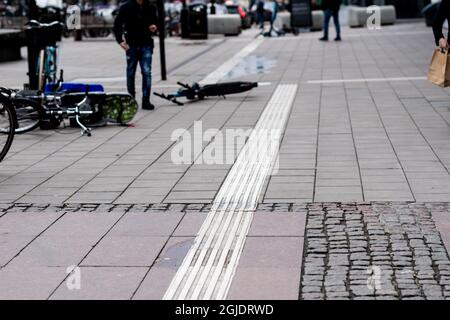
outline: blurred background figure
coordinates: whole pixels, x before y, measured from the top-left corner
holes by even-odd
[[[436,44],[438,46],[442,49],[448,49],[449,45],[448,42],[448,38],[445,37],[443,33],[443,28],[445,20],[449,21],[450,17],[450,0],[443,0],[440,5],[433,24],[433,30],[435,38]],[[450,30],[449,32],[449,38],[450,36]]]
[[[318,40],[324,41],[328,41],[329,29],[329,23],[332,16],[336,31],[336,36],[335,41],[341,41],[341,32],[339,18],[339,13],[340,7],[342,3],[342,0],[322,0],[322,9],[324,12],[324,27],[323,25],[324,32],[324,36]]]
[[[164,3],[166,16],[165,14],[165,22],[166,34],[169,36],[177,36],[180,34],[180,30],[179,26],[180,24],[181,10],[183,5],[180,1],[174,0],[169,0]]]
[[[256,18],[257,16],[256,22],[259,27],[259,28],[263,29],[264,27],[264,19],[265,21],[264,14],[264,0],[257,0],[256,9]]]

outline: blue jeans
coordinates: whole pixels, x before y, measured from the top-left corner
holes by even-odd
[[[144,46],[142,47],[131,47],[126,51],[127,63],[127,88],[130,95],[135,96],[135,76],[138,63],[139,63],[142,75],[142,93],[143,97],[149,98],[151,93],[152,67],[152,62],[153,46]]]
[[[338,10],[334,11],[336,10],[326,9],[328,10],[324,10],[324,27],[323,25],[324,31],[324,37],[327,37],[328,39],[329,23],[332,16],[333,18],[334,24],[336,29],[336,33],[337,37],[340,37],[340,27],[339,16],[339,12]]]

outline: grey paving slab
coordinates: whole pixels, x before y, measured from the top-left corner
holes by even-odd
[[[137,213],[129,212],[112,228],[108,235],[115,236],[141,236],[145,237],[152,236],[170,236],[178,226],[184,215],[183,213],[166,212],[162,213]]]
[[[0,290],[0,299],[4,300],[8,299],[25,300],[43,300],[48,298],[52,292],[66,276],[66,268],[56,267],[21,267],[5,267],[0,270],[0,286],[3,290]]]
[[[249,231],[248,236],[262,237],[266,236],[291,237],[303,237],[306,219],[306,215],[302,213],[278,213],[256,212],[253,217],[253,220]]]
[[[187,212],[175,230],[172,236],[179,237],[196,236],[199,231],[201,226],[206,218],[207,212],[201,213]]]
[[[238,268],[232,283],[230,289],[227,299],[234,300],[297,300],[299,296],[299,288],[300,280],[298,268],[274,268],[253,267],[249,268]]]
[[[300,257],[303,245],[303,237],[278,237],[248,237],[246,240],[239,264],[239,268],[270,268],[274,267],[285,268],[300,268],[301,264],[301,261]],[[297,252],[300,254],[293,254]]]
[[[99,238],[91,236],[85,236],[81,237],[75,241],[73,236],[41,236],[36,239],[28,246],[12,261],[8,264],[12,267],[67,267],[78,264],[78,262],[82,260],[95,245]]]
[[[81,237],[98,237],[99,239],[119,220],[123,213],[117,213],[113,212],[109,213],[102,212],[101,211],[94,214],[87,212],[72,212],[68,213],[44,233],[45,236],[64,237],[72,237],[75,239]]]
[[[163,248],[168,238],[167,236],[154,237],[148,236],[130,236],[108,235],[101,240],[99,244],[95,247],[83,261],[81,265],[84,266],[105,266],[128,267],[150,267],[154,262]]]
[[[436,212],[432,212],[432,216],[436,225],[436,226],[439,231],[442,238],[442,240],[447,250],[447,252],[450,252],[450,216],[448,210],[447,212],[443,211],[438,212],[434,211]]]
[[[193,243],[194,237],[175,237],[170,239],[161,253],[154,265],[150,270],[136,292],[133,298],[137,300],[150,299],[159,300],[163,298],[164,294],[169,286],[171,281]]]
[[[147,269],[142,267],[123,268],[117,267],[81,267],[78,272],[80,276],[79,288],[74,288],[65,282],[54,292],[50,298],[52,300],[129,300],[146,273]]]

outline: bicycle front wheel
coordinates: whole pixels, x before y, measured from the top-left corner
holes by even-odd
[[[43,110],[40,104],[36,101],[24,98],[15,98],[13,101],[17,118],[17,125],[14,133],[20,134],[31,131],[37,128],[40,124],[42,117]]]
[[[11,146],[13,140],[14,134],[15,113],[12,106],[8,100],[0,97],[0,162],[5,157]]]

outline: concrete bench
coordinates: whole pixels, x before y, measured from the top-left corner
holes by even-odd
[[[282,12],[278,13],[277,18],[275,22],[275,27],[279,29],[291,29],[291,13],[289,12]],[[323,22],[324,18],[323,11],[319,10],[316,10],[312,11],[312,16],[313,24],[311,28],[312,31],[318,31],[323,29]]]
[[[373,13],[367,13],[367,7],[349,6],[348,9],[348,25],[351,27],[365,27],[367,23],[369,17],[373,15]],[[380,10],[380,21],[381,25],[385,25],[394,24],[396,20],[396,8],[392,5],[385,6],[379,6]]]
[[[311,30],[315,31],[319,31],[323,29],[324,18],[324,14],[322,10],[316,10],[312,11],[312,16],[313,24],[311,28]]]
[[[225,15],[208,15],[208,34],[221,34],[230,36],[233,35],[239,35],[241,32],[241,18],[239,14],[229,14]]]
[[[24,32],[16,30],[0,30],[0,62],[19,60],[21,59],[21,47],[25,45],[25,39]]]

